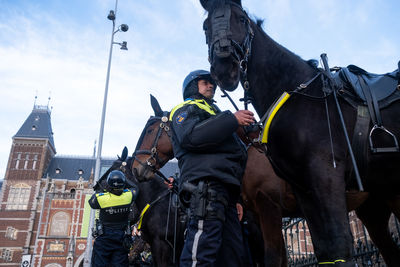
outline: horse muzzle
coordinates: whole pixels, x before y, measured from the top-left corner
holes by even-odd
[[[154,171],[155,167],[150,164],[149,163],[148,159],[144,160],[141,159],[137,156],[135,156],[135,160],[132,166],[132,173],[136,178],[137,180],[142,181],[150,179],[154,177]]]
[[[216,82],[219,87],[223,89],[228,91],[232,91],[236,89],[239,83],[240,79],[240,65],[238,61],[232,56],[226,57],[222,57],[214,56],[212,61],[210,70],[212,77]]]

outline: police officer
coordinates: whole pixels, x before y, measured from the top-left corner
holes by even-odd
[[[240,192],[240,186],[246,162],[247,154],[244,146],[235,133],[238,127],[248,125],[255,121],[252,111],[240,110],[233,114],[229,111],[221,112],[213,101],[216,85],[208,71],[198,70],[189,73],[183,83],[183,97],[185,101],[173,109],[169,115],[172,122],[172,140],[174,151],[181,173],[180,181],[181,185],[181,200],[190,202],[190,218],[180,262],[180,267],[195,266],[243,266],[244,258],[244,253],[241,230],[236,208]]]
[[[101,193],[93,194],[89,202],[90,206],[94,209],[100,209],[99,220],[100,224],[96,224],[97,236],[94,243],[92,257],[92,266],[98,267],[115,266],[129,266],[128,257],[129,250],[124,245],[124,241],[131,237],[126,235],[129,230],[129,215],[132,202],[136,199],[138,192],[138,188],[125,189],[126,179],[125,175],[121,171],[115,170],[110,172],[107,178],[107,188],[105,192]]]

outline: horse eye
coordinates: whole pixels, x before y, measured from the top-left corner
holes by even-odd
[[[153,129],[148,129],[147,132],[147,134],[149,134],[153,132]]]

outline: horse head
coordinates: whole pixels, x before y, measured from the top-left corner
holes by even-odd
[[[133,173],[139,181],[146,180],[153,178],[155,173],[167,163],[171,159],[174,157],[171,139],[170,138],[170,123],[168,117],[169,113],[162,110],[156,98],[151,95],[151,102],[155,115],[150,117],[145,126],[139,139],[133,156],[134,160],[131,167]]]
[[[241,75],[245,74],[247,70],[247,64],[248,58],[251,52],[251,46],[254,35],[252,22],[242,7],[240,0],[200,0],[201,4],[208,13],[208,17],[204,21],[203,26],[209,50],[209,61],[211,65],[211,74],[219,86],[225,90],[232,91],[236,89],[241,79]]]
[[[128,157],[128,151],[126,147],[124,147],[124,148],[120,158],[118,155],[118,159],[114,161],[111,167],[99,178],[98,182],[94,185],[94,190],[98,192],[102,192],[105,189],[107,189],[107,177],[111,171],[116,170],[118,170],[124,173],[127,179],[127,185],[129,188],[129,184],[133,184],[137,185],[138,181],[134,175],[133,175],[131,167],[133,161],[133,157]]]

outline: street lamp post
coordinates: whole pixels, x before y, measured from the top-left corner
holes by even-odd
[[[113,45],[116,44],[120,45],[122,50],[127,50],[127,42],[123,41],[122,43],[114,42],[114,36],[116,33],[121,31],[124,32],[128,31],[129,27],[125,24],[121,24],[115,31],[115,21],[117,10],[118,0],[116,0],[115,9],[110,11],[107,18],[112,21],[113,26],[112,29],[111,41],[108,62],[108,63],[103,104],[101,121],[99,137],[98,148],[96,157],[95,170],[94,184],[99,180],[100,172],[101,161],[101,157],[103,138],[107,100],[109,80],[110,76],[111,61],[112,57]],[[84,261],[84,267],[91,267],[92,243],[93,243],[92,234],[93,224],[94,226],[95,211],[91,208],[89,223],[88,235]]]

